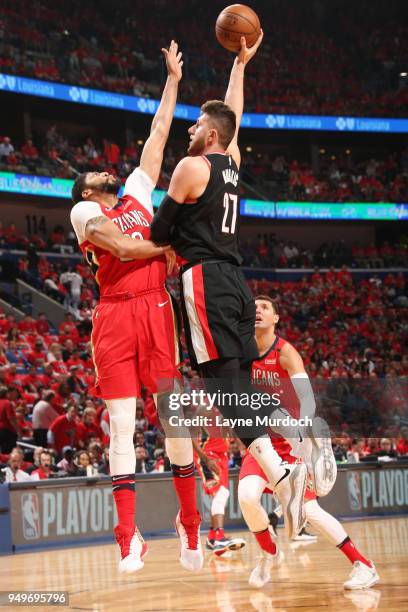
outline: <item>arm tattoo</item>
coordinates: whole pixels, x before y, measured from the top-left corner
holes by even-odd
[[[85,227],[85,233],[92,232],[96,228],[102,225],[110,219],[104,215],[100,215],[102,216],[95,217],[88,220]]]

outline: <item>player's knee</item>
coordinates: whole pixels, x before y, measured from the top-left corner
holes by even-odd
[[[118,415],[110,415],[110,427],[113,434],[124,435],[128,435],[130,434],[133,438],[134,428],[134,415],[130,414],[123,413]]]
[[[111,443],[112,453],[124,455],[132,451],[134,452],[133,440],[134,426],[134,419],[132,415],[123,414],[121,415],[110,415]]]
[[[260,499],[256,492],[250,489],[250,487],[246,486],[244,480],[241,480],[238,487],[238,497],[239,503],[242,509],[249,508],[247,509],[257,508],[260,504]]]

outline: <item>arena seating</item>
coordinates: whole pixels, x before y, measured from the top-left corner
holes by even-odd
[[[219,97],[225,86],[226,75],[231,63],[231,56],[220,48],[213,33],[216,16],[226,3],[219,0],[209,3],[192,0],[186,12],[183,0],[167,3],[157,0],[150,2],[150,17],[146,15],[142,0],[124,0],[115,7],[111,2],[94,0],[85,6],[80,0],[72,0],[70,12],[48,0],[38,1],[34,12],[28,0],[3,0],[1,8],[0,71],[44,79],[157,98],[160,91],[157,75],[164,74],[159,50],[174,38],[180,43],[185,57],[184,68],[185,78],[181,86],[180,99],[188,103],[200,104],[205,99]],[[399,77],[400,70],[406,70],[407,55],[402,51],[406,32],[399,16],[404,4],[393,3],[388,6],[385,21],[381,1],[371,2],[368,8],[364,3],[337,0],[329,6],[319,0],[310,6],[299,1],[286,5],[278,0],[257,2],[257,9],[268,37],[259,55],[260,59],[249,69],[246,106],[249,111],[280,113],[393,116],[407,116],[408,89]],[[160,20],[154,19],[154,14],[160,14]],[[202,36],[203,31],[209,32],[207,37]],[[142,12],[144,19],[137,19]]]
[[[405,200],[408,189],[408,148],[401,153],[388,154],[384,150],[383,157],[376,159],[356,149],[345,148],[340,155],[328,154],[325,149],[321,149],[318,163],[313,166],[310,158],[299,159],[282,154],[274,154],[272,149],[254,145],[250,147],[242,147],[243,158],[242,175],[244,180],[243,195],[253,187],[268,199],[282,201],[347,202],[400,202]],[[50,125],[49,129],[38,137],[37,147],[31,139],[20,143],[13,143],[8,136],[0,136],[0,170],[22,173],[55,176],[59,178],[74,179],[79,173],[87,171],[107,171],[125,179],[138,162],[143,140],[132,142],[121,148],[115,141],[104,139],[98,143],[87,137],[79,142],[69,141],[57,125]],[[165,189],[176,164],[185,154],[185,142],[170,142],[166,150],[158,186]]]
[[[313,250],[299,243],[282,239],[277,233],[260,232],[256,238],[248,236],[244,225],[241,230],[241,250],[244,260],[243,265],[252,268],[291,268],[295,269],[332,266],[339,267],[345,265],[351,268],[383,268],[402,267],[407,265],[407,246],[403,235],[392,243],[385,240],[379,245],[372,243],[364,245],[357,243],[351,245],[343,241],[321,243]],[[61,257],[51,259],[44,254],[48,252],[61,254],[65,247],[71,247],[72,252],[76,252],[76,239],[72,230],[66,231],[62,225],[55,226],[51,233],[45,236],[37,234],[26,235],[18,231],[14,223],[3,226],[0,221],[0,246],[6,254],[11,248],[27,252],[18,259],[18,276],[42,287],[45,292],[51,294],[59,301],[63,302],[67,293],[60,281],[60,275],[75,266],[82,279],[83,289],[93,287],[92,275],[87,265]],[[46,279],[51,279],[57,286],[51,285],[47,288]],[[88,299],[92,297],[93,293],[87,293]],[[31,256],[34,249],[36,256]]]
[[[392,451],[380,439],[389,438],[394,455],[408,454],[408,428],[399,426],[395,415],[402,415],[407,391],[408,359],[404,352],[404,332],[408,310],[405,279],[402,273],[386,275],[382,280],[376,275],[362,281],[354,281],[349,270],[344,267],[339,270],[329,269],[325,274],[316,270],[314,274],[297,282],[276,283],[265,279],[248,281],[253,294],[273,295],[277,300],[281,319],[280,333],[297,347],[314,382],[317,397],[323,396],[323,407],[334,422],[337,434],[333,441],[338,461],[356,460],[371,455],[381,456]],[[90,311],[93,301],[87,293],[80,304],[81,318],[77,321],[69,311],[58,329],[53,329],[42,314],[35,320],[28,315],[17,323],[13,316],[0,314],[0,461],[7,462],[9,454],[17,441],[36,444],[40,440],[47,443],[47,430],[33,429],[33,410],[41,400],[43,413],[53,416],[48,428],[54,433],[48,441],[55,457],[55,473],[70,475],[108,471],[109,420],[103,403],[93,395],[94,375],[90,347]],[[151,395],[145,393],[138,406],[135,439],[135,445],[141,447],[139,468],[144,471],[167,469],[168,465]],[[187,383],[194,380],[196,373],[189,367],[185,345],[183,370]],[[357,400],[362,421],[353,422],[353,405]],[[177,278],[170,279],[171,290],[177,294]],[[369,398],[370,419],[363,410]],[[231,447],[231,464],[235,465],[237,460]]]

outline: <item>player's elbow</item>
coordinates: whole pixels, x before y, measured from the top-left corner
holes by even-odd
[[[152,132],[157,140],[164,139],[166,139],[169,132],[169,127],[163,119],[159,118],[156,122],[152,130]]]
[[[154,127],[151,132],[150,139],[153,145],[154,145],[155,151],[161,153],[164,149],[167,142],[168,137],[169,133],[169,127],[165,126],[163,121],[159,121]]]
[[[120,245],[112,247],[111,251],[114,256],[120,259],[125,259],[129,257],[128,249],[123,246]]]
[[[128,241],[121,238],[113,241],[110,245],[110,252],[116,257],[120,259],[126,259],[129,255],[129,251],[130,245],[127,244]]]

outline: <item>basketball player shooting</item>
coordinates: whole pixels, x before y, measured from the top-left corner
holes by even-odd
[[[179,162],[172,176],[168,192],[154,218],[151,227],[152,240],[157,244],[171,243],[183,262],[181,270],[181,291],[183,315],[190,360],[205,380],[208,391],[219,392],[221,380],[223,395],[239,393],[244,375],[249,383],[251,362],[259,356],[254,337],[255,305],[244,276],[239,267],[242,261],[238,248],[239,238],[239,170],[241,159],[238,143],[238,135],[244,104],[244,76],[246,65],[254,56],[262,41],[262,31],[253,47],[247,48],[245,37],[241,37],[241,48],[232,67],[225,101],[209,101],[204,104],[196,124],[189,128],[190,142],[187,156]],[[289,536],[293,538],[301,529],[305,521],[303,499],[307,473],[305,465],[283,465],[264,429],[250,438],[246,432],[234,430],[273,483],[283,509]],[[226,419],[251,416],[248,407],[242,408],[238,405],[216,406]]]
[[[163,156],[176,104],[178,85],[182,75],[182,59],[177,45],[173,40],[168,50],[162,49],[166,61],[168,76],[159,107],[153,120],[150,133],[142,152],[139,165],[126,180],[123,198],[117,198],[122,181],[106,172],[90,172],[79,175],[74,184],[71,196],[75,205],[71,212],[71,220],[81,249],[93,272],[100,291],[100,300],[93,313],[92,339],[96,374],[96,394],[105,400],[109,412],[111,432],[110,445],[110,466],[113,494],[120,523],[115,528],[115,535],[121,551],[120,572],[131,573],[141,569],[147,548],[135,524],[135,450],[133,444],[136,408],[136,398],[140,397],[142,384],[156,395],[156,405],[168,390],[158,388],[158,381],[176,382],[180,377],[177,367],[179,360],[171,298],[165,289],[166,269],[172,267],[175,258],[169,246],[156,246],[150,239],[150,225],[153,215],[151,195],[159,177]],[[187,429],[185,435],[173,440],[166,440],[166,447],[173,471],[173,479],[181,510],[177,518],[181,543],[181,563],[187,570],[201,569],[203,556],[198,547],[200,517],[197,511],[192,443]]]
[[[285,394],[284,404],[292,416],[298,417],[302,397],[299,397],[293,382],[298,377],[303,378],[307,376],[302,359],[295,347],[278,335],[275,330],[279,317],[277,303],[268,296],[257,296],[256,301],[256,323],[255,336],[260,356],[252,365],[252,377],[254,385],[269,393],[278,388]],[[268,516],[261,504],[262,493],[273,493],[273,487],[264,472],[250,454],[245,454],[239,476],[238,497],[243,516],[249,528],[254,535],[261,550],[261,556],[249,579],[250,587],[262,588],[271,579],[271,567],[279,565],[282,557],[271,536]],[[323,509],[318,503],[312,478],[305,492],[305,510],[307,521],[327,538],[329,542],[338,548],[353,565],[350,577],[344,584],[345,589],[354,590],[368,588],[380,580],[373,562],[365,558],[357,549],[338,520]],[[292,463],[296,461],[295,451],[288,440],[274,436],[273,441],[275,449],[285,462]]]

